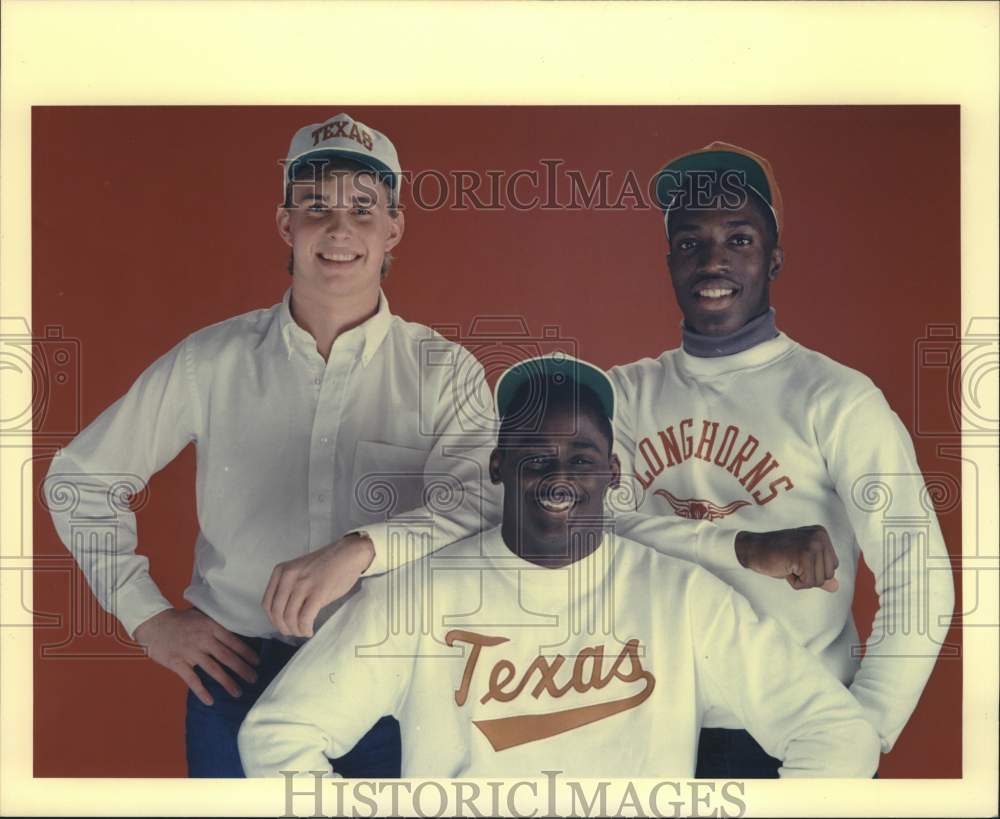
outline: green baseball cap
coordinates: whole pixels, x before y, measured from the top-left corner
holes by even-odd
[[[502,419],[509,414],[513,400],[523,386],[530,383],[542,391],[550,384],[557,388],[572,383],[588,388],[596,395],[607,418],[613,421],[616,404],[615,389],[613,383],[601,368],[564,353],[557,352],[524,360],[508,368],[497,381],[494,392],[498,415]]]
[[[734,172],[740,175],[743,185],[762,200],[771,212],[778,232],[784,228],[783,199],[770,163],[766,158],[747,149],[730,143],[716,141],[698,150],[686,153],[669,161],[658,174],[656,180],[656,192],[657,204],[669,215],[670,210],[676,206],[675,194],[685,190],[686,177],[692,174],[715,174],[719,178],[723,174]]]

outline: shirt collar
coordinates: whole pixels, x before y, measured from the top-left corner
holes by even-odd
[[[377,312],[355,329],[364,332],[364,344],[362,352],[362,364],[366,366],[375,355],[388,333],[391,323],[392,317],[387,298],[380,288]],[[315,345],[315,341],[310,334],[295,322],[290,309],[291,288],[287,288],[279,307],[279,321],[281,334],[290,360],[294,344],[292,339],[296,336]]]

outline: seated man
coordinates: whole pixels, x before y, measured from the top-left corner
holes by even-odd
[[[401,724],[403,777],[539,776],[554,765],[576,777],[689,777],[694,774],[699,731],[705,710],[723,705],[735,712],[768,753],[782,760],[781,776],[871,777],[880,754],[877,736],[849,691],[773,621],[759,618],[742,596],[700,567],[615,536],[603,510],[606,493],[618,486],[620,467],[612,451],[613,387],[603,371],[565,356],[524,361],[504,373],[495,389],[501,434],[490,460],[490,477],[504,489],[502,526],[458,542],[390,574],[365,580],[362,592],[328,621],[259,699],[240,731],[239,748],[248,776],[326,770],[384,714],[394,714]]]

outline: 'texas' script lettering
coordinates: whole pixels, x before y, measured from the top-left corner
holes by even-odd
[[[759,455],[760,441],[751,434],[742,432],[738,426],[731,424],[720,430],[721,423],[702,419],[699,427],[692,418],[685,418],[676,425],[670,425],[651,436],[641,438],[638,442],[635,457],[635,477],[644,489],[648,489],[665,470],[691,459],[698,459],[721,468],[734,477],[758,505],[765,505],[775,499],[781,491],[787,492],[795,487],[790,477],[780,472],[780,463],[768,449]]]
[[[544,693],[553,698],[560,698],[571,690],[584,693],[605,688],[615,679],[623,683],[643,681],[643,689],[625,698],[542,714],[528,714],[473,722],[497,751],[556,735],[606,718],[638,706],[650,696],[655,685],[655,677],[643,668],[638,652],[639,640],[633,639],[627,642],[609,668],[604,670],[604,645],[584,648],[576,658],[571,673],[559,681],[559,673],[568,659],[559,653],[551,659],[541,656],[532,661],[519,679],[517,667],[509,659],[499,659],[490,670],[486,692],[479,699],[484,704],[490,701],[509,702],[519,697],[531,682],[535,683],[530,693],[536,700]],[[460,685],[454,695],[456,704],[461,707],[467,702],[473,676],[483,648],[497,646],[508,642],[508,638],[485,635],[463,630],[451,630],[444,637],[449,647],[460,641],[471,646]]]

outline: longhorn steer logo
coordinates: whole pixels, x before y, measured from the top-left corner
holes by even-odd
[[[679,517],[690,519],[714,521],[728,516],[743,507],[751,505],[749,501],[735,501],[725,506],[720,506],[709,500],[695,499],[679,499],[666,490],[658,489],[653,493],[665,497]]]

